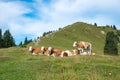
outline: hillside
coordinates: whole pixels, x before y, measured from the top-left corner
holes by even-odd
[[[46,47],[51,46],[56,48],[65,50],[66,49],[75,49],[72,46],[73,42],[76,41],[84,41],[91,42],[92,44],[93,52],[97,53],[98,54],[103,54],[103,50],[105,42],[105,37],[107,32],[110,31],[116,31],[114,30],[111,28],[110,28],[103,26],[98,27],[93,25],[81,22],[77,22],[71,25],[69,25],[59,30],[49,34],[44,37],[41,38],[39,42],[38,40],[38,42],[29,44],[29,45],[36,46],[44,46]]]
[[[51,33],[42,38],[37,42],[30,43],[28,46],[31,45],[35,47],[37,46],[39,47],[44,45],[46,47],[50,46],[61,49],[73,49],[72,45],[74,41],[79,40],[88,41],[92,43],[93,45],[93,51],[97,53],[97,55],[93,56],[80,56],[62,57],[56,57],[41,55],[32,55],[28,50],[28,48],[15,47],[7,48],[1,48],[0,51],[0,80],[119,80],[120,78],[120,56],[115,56],[105,55],[101,55],[103,54],[103,50],[105,39],[105,34],[103,34],[104,32],[106,33],[109,31],[114,30],[110,28],[100,28],[89,24],[78,22],[71,25],[65,27],[53,33]],[[102,30],[102,34],[101,32]]]

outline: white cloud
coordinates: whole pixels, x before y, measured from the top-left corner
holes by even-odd
[[[120,30],[120,25],[118,19],[120,12],[120,4],[119,6],[120,1],[118,0],[51,0],[51,2],[48,2],[44,3],[44,0],[34,0],[34,2],[29,4],[29,3],[24,2],[20,1],[11,1],[3,2],[5,1],[0,1],[0,26],[1,24],[0,28],[5,29],[10,29],[13,35],[15,35],[16,39],[19,35],[25,34],[29,34],[37,36],[42,35],[43,32],[51,30],[55,30],[59,28],[59,27],[63,27],[67,25],[71,24],[77,21],[82,21],[90,23],[94,23],[95,22],[100,25],[104,25],[108,24],[112,25],[113,24],[117,25]],[[24,14],[26,14],[31,13],[31,12],[35,14],[37,18],[32,17],[28,16],[24,16]],[[5,25],[7,26],[2,26]]]

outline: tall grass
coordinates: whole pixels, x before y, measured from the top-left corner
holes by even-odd
[[[0,49],[0,80],[119,80],[120,78],[120,57],[118,56],[106,56],[102,55],[90,56],[80,56],[66,57],[60,58],[62,57],[51,57],[39,55],[34,56],[29,53],[26,48],[9,48],[7,49]]]

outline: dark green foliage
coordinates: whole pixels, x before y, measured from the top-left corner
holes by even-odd
[[[120,30],[117,30],[117,35],[120,36]]]
[[[28,44],[27,36],[26,38],[25,36],[24,45]]]
[[[44,32],[43,35],[43,37],[47,35],[48,34],[52,33],[54,31],[47,31],[49,32]]]
[[[97,26],[97,23],[94,23],[94,26]]]
[[[107,25],[105,26],[109,28],[111,26]]]
[[[31,40],[26,39],[28,38],[26,36],[24,42],[23,46],[27,45],[28,43],[32,42],[32,38]]]
[[[113,29],[117,30],[116,26],[114,25],[113,24]]]
[[[11,47],[16,45],[14,39],[9,30],[6,30],[3,36],[3,44],[4,42],[3,47],[6,48]]]
[[[120,30],[117,30],[118,41],[120,42]]]
[[[108,32],[106,36],[106,42],[104,48],[104,54],[114,55],[118,55],[118,47],[117,49],[118,40],[117,36],[113,33],[115,32],[110,31],[112,32]]]
[[[0,49],[2,46],[2,30],[0,28]]]

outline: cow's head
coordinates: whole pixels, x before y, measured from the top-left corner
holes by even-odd
[[[29,49],[30,52],[34,51],[33,50],[32,46],[30,46]]]
[[[43,45],[41,48],[41,52],[43,55],[45,51],[45,47]]]
[[[48,47],[47,49],[46,47],[45,54],[45,55],[50,56],[52,53],[53,48],[52,47]]]
[[[76,41],[73,43],[73,47],[77,47],[77,42]]]

